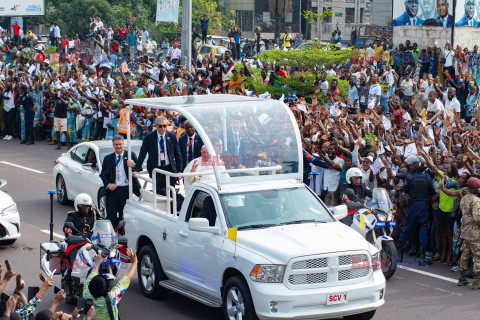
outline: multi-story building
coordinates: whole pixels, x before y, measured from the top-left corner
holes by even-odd
[[[224,0],[224,4],[227,12],[232,10],[236,11],[236,22],[242,32],[242,36],[253,38],[255,29],[256,27],[260,27],[262,31],[262,38],[267,39],[273,39],[275,30],[274,31],[275,22],[268,4],[268,0]],[[309,0],[291,0],[291,9],[287,16],[282,21],[280,29],[280,33],[284,33],[287,29],[292,33],[297,33],[301,30],[305,33],[305,22],[301,14],[303,10],[307,10]]]
[[[337,28],[342,32],[342,41],[349,41],[351,32],[353,28],[361,26],[369,23],[370,19],[370,13],[369,9],[372,0],[311,0],[312,11],[319,10],[319,12],[326,10],[327,8],[332,10],[332,15],[326,19],[323,23],[319,23],[311,26],[311,38],[316,38],[326,42],[332,38],[332,34]]]
[[[392,0],[376,0],[371,2],[370,7],[370,23],[373,25],[384,27],[392,26],[392,18],[393,4]]]

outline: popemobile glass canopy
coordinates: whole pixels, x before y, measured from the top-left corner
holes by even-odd
[[[158,98],[132,99],[125,101],[129,106],[141,106],[178,112],[187,118],[193,125],[203,141],[212,160],[210,161],[219,187],[224,184],[287,179],[302,179],[302,150],[299,131],[294,117],[287,105],[277,100],[268,100],[242,96],[217,94],[213,95],[183,96]],[[255,167],[257,170],[246,171]],[[257,169],[265,168],[264,172]]]

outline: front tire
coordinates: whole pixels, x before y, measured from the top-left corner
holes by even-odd
[[[256,315],[252,298],[246,281],[241,276],[235,276],[228,279],[223,289],[222,295],[224,318],[230,320],[239,320],[243,319],[248,320],[257,320],[258,318]]]
[[[372,310],[374,311],[371,311],[355,315],[349,316],[345,316],[344,319],[347,320],[369,320],[373,318],[375,314],[376,310]]]
[[[17,239],[10,239],[8,240],[4,240],[0,241],[0,245],[11,245],[15,243]]]
[[[393,276],[397,268],[397,262],[398,258],[397,255],[397,251],[393,241],[384,241],[382,244],[382,249],[380,253],[382,266],[381,264],[382,271],[384,275],[387,280]]]
[[[61,174],[57,176],[56,183],[57,195],[57,199],[61,205],[67,205],[69,201],[68,198],[67,190],[65,182],[63,177]]]
[[[137,270],[140,286],[142,291],[145,296],[152,299],[156,299],[164,297],[168,293],[168,289],[164,288],[159,285],[159,281],[166,280],[168,279],[163,271],[160,261],[156,252],[152,245],[148,245],[141,248],[138,257],[139,262],[138,265]]]

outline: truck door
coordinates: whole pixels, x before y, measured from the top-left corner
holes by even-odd
[[[205,218],[210,221],[208,226],[221,228],[222,223],[218,213],[221,207],[216,196],[206,190],[198,189],[193,194],[184,219],[179,220],[179,230],[177,243],[178,247],[177,253],[178,255],[179,270],[183,277],[185,282],[190,283],[197,288],[202,288],[208,292],[218,292],[221,285],[221,270],[220,266],[223,265],[222,248],[223,239],[221,235],[208,232],[203,232],[190,230],[188,226],[188,222],[190,218]]]

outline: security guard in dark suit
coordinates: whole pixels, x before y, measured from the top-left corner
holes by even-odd
[[[104,184],[104,188],[101,191],[100,196],[106,195],[106,216],[111,222],[114,228],[116,228],[119,221],[123,220],[123,210],[129,195],[128,167],[135,168],[136,156],[132,151],[132,160],[128,160],[127,152],[124,149],[124,140],[122,136],[118,135],[113,138],[113,144],[115,152],[105,156],[102,165],[102,170],[100,176]],[[140,196],[140,184],[135,177],[132,182],[133,186],[133,193],[138,196]]]
[[[35,111],[34,106],[34,101],[33,94],[28,91],[28,86],[25,84],[21,84],[19,92],[20,94],[18,100],[19,105],[23,106],[25,114],[24,119],[25,117],[25,139],[21,141],[21,144],[29,145],[34,144],[34,127],[33,127]]]

